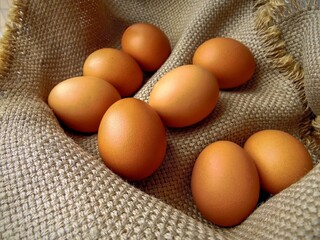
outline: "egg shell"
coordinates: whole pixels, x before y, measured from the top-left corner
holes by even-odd
[[[256,66],[254,57],[249,48],[239,41],[231,38],[213,38],[206,41],[199,46],[196,50],[193,57],[193,64],[201,66],[207,69],[213,73],[216,77],[218,81],[220,89],[228,89],[237,87],[245,83],[252,78],[255,71]]]
[[[137,23],[128,27],[124,32],[122,36],[121,41],[122,50],[126,52],[134,58],[139,63],[143,70],[148,71],[154,71],[158,69],[167,59],[171,52],[171,47],[170,42],[168,38],[164,32],[158,27],[152,24],[146,23]]]
[[[111,48],[103,48],[95,51],[90,54],[85,60],[83,66],[83,76],[92,76],[100,78],[105,80],[113,85],[118,91],[122,97],[127,97],[132,95],[141,87],[143,78],[143,74],[141,69],[137,62],[129,55],[126,53],[117,49]]]
[[[106,111],[112,104],[120,99],[120,95],[112,85],[102,79],[91,77],[80,76],[65,80],[56,85],[50,92],[48,99],[48,104],[53,110],[56,116],[67,126],[77,131],[88,133],[97,132],[101,119]]]
[[[219,96],[219,87],[216,78],[207,70],[201,67],[193,65],[183,65],[170,71],[161,78],[155,85],[150,94],[149,103],[159,114],[166,125],[172,127],[186,127],[201,121],[211,113],[217,104]]]
[[[209,145],[201,152],[196,161],[192,172],[191,187],[193,199],[198,209],[206,219],[217,225],[225,227],[235,226],[247,218],[255,208],[258,201],[260,191],[259,178],[257,170],[253,161],[247,153],[238,144],[228,141],[221,140],[213,143]]]
[[[112,105],[104,115],[99,128],[98,135],[98,148],[101,156],[106,165],[115,173],[129,180],[140,180],[149,176],[157,170],[163,161],[166,151],[166,133],[165,128],[160,118],[155,111],[146,103],[140,100],[133,98],[124,98]]]
[[[261,188],[272,194],[278,193],[296,182],[311,170],[313,166],[312,160],[310,154],[301,142],[290,134],[280,130],[262,130],[255,133],[248,138],[244,146],[244,148],[254,160],[259,173],[261,184]]]

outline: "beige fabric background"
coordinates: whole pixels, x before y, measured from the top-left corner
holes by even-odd
[[[0,239],[315,239],[320,238],[320,208],[319,121],[317,117],[320,111],[319,94],[320,62],[319,58],[320,20],[319,5],[317,1],[291,1],[271,0],[255,1],[241,0],[163,1],[69,0],[35,1],[14,1],[7,30],[1,42],[0,67]],[[97,135],[83,135],[63,129],[46,103],[48,94],[54,85],[67,78],[80,75],[84,59],[94,50],[103,47],[120,47],[120,37],[125,28],[135,22],[150,22],[162,28],[170,38],[173,51],[166,63],[155,73],[145,74],[145,84],[135,97],[146,101],[153,86],[160,77],[171,69],[180,65],[190,63],[194,50],[206,39],[218,36],[227,36],[240,40],[252,50],[257,62],[257,70],[252,80],[242,87],[229,91],[221,91],[220,99],[214,112],[203,121],[191,127],[178,129],[167,128],[168,149],[164,163],[154,175],[141,182],[126,182],[108,170],[101,160],[97,148]],[[262,196],[257,209],[241,224],[232,228],[220,228],[204,220],[193,204],[190,189],[190,175],[196,157],[204,147],[216,140],[226,139],[242,144],[253,132],[271,128],[289,131],[306,145],[313,157],[315,168],[298,182],[275,196]]]

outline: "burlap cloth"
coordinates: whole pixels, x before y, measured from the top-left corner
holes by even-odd
[[[13,2],[6,31],[1,42],[0,65],[0,168],[0,239],[269,239],[320,239],[320,209],[319,120],[317,116],[320,112],[320,14],[318,1],[295,1],[201,0],[136,1],[126,0],[65,0],[43,1],[24,0]],[[103,47],[120,47],[120,37],[125,28],[135,22],[151,22],[162,28],[170,38],[173,51],[166,63],[156,73],[145,73],[145,84],[135,97],[146,101],[153,86],[162,75],[171,69],[180,65],[190,63],[196,47],[208,38],[219,36],[233,37],[243,42],[252,50],[257,62],[257,70],[252,80],[242,87],[229,91],[221,91],[220,99],[214,112],[203,121],[191,127],[176,129],[167,129],[167,153],[163,164],[157,172],[146,180],[134,183],[125,181],[107,169],[99,157],[96,135],[83,135],[63,129],[46,103],[48,94],[54,85],[67,78],[82,75],[82,64],[90,52]],[[300,181],[273,197],[262,197],[255,211],[241,224],[232,228],[220,228],[204,220],[194,206],[190,190],[190,178],[193,165],[199,152],[207,145],[215,140],[226,139],[242,144],[252,133],[265,128],[283,129],[296,136],[306,145],[313,157],[315,168]]]

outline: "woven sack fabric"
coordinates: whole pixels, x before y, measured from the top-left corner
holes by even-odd
[[[13,2],[4,36],[1,40],[0,59],[0,239],[320,239],[320,233],[320,121],[318,116],[320,112],[320,14],[318,1],[244,0],[153,0],[149,1],[139,0],[63,0],[41,1],[22,0]],[[171,38],[172,54],[158,71],[144,74],[144,84],[134,97],[147,101],[154,84],[167,72],[178,66],[191,63],[192,56],[196,48],[207,39],[220,36],[232,37],[246,44],[255,56],[257,68],[253,78],[246,84],[236,89],[220,92],[220,99],[214,111],[204,121],[186,128],[167,128],[167,151],[163,165],[150,177],[140,182],[128,182],[111,172],[102,162],[97,149],[97,134],[87,135],[63,129],[47,104],[48,94],[55,85],[68,78],[81,75],[84,60],[94,50],[104,47],[120,48],[120,38],[125,28],[134,22],[149,22],[158,26]],[[314,161],[314,168],[299,181],[275,196],[262,197],[256,209],[243,223],[231,228],[220,228],[206,221],[197,210],[192,200],[190,182],[192,167],[198,155],[204,147],[217,140],[230,140],[242,145],[250,135],[262,129],[278,129],[286,131],[300,139],[308,149]]]

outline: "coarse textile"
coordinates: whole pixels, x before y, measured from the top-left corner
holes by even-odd
[[[0,44],[0,239],[320,239],[320,122],[319,118],[320,110],[320,14],[318,1],[250,0],[97,0],[55,0],[49,1],[13,0],[6,29]],[[237,39],[249,47],[255,57],[257,68],[253,77],[246,85],[230,90],[221,90],[219,102],[213,112],[204,120],[192,126],[183,128],[167,128],[167,152],[162,166],[150,177],[142,181],[129,182],[112,173],[101,160],[97,146],[97,134],[82,134],[63,128],[47,104],[48,94],[55,85],[68,78],[82,75],[82,68],[85,58],[94,50],[105,47],[121,48],[120,39],[126,27],[137,22],[147,22],[159,26],[169,37],[172,48],[171,55],[158,71],[144,74],[144,85],[133,97],[147,102],[152,87],[165,73],[178,66],[191,63],[194,50],[207,39],[215,37],[229,37]],[[218,140],[230,140],[242,145],[250,135],[262,129],[278,129],[289,132],[300,140],[306,146],[313,158],[314,168],[298,182],[274,196],[262,196],[254,212],[242,224],[229,228],[219,227],[205,220],[197,210],[192,200],[190,185],[190,179],[193,165],[199,153],[209,144]]]

